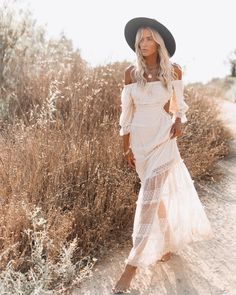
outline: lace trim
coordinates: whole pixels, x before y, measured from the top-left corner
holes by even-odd
[[[154,169],[150,177],[145,180],[144,187],[143,197],[142,202],[150,202],[158,199],[161,192],[162,187],[167,176],[168,172],[176,161],[175,158],[164,164]],[[164,174],[161,176],[159,175]]]
[[[132,235],[134,243],[134,248],[138,248],[140,246],[141,242],[142,244],[148,240],[150,236],[149,234],[151,229],[151,224],[141,224],[137,235],[133,234]],[[162,234],[165,245],[165,248],[169,245],[171,244],[170,237],[169,226],[167,218],[158,217],[159,223],[159,227]],[[160,236],[159,239],[161,238]]]
[[[148,240],[153,238],[150,234],[152,228],[153,222],[154,217],[158,214],[159,226],[160,231],[162,235],[165,247],[168,247],[170,234],[169,231],[169,227],[167,218],[165,205],[160,198],[164,183],[171,169],[175,164],[180,162],[179,160],[173,159],[156,168],[152,171],[151,176],[146,179],[142,188],[143,192],[139,201],[141,206],[139,215],[134,217],[139,219],[134,221],[137,222],[136,229],[135,227],[132,235],[134,251],[135,255],[139,256],[146,245]]]
[[[173,159],[169,161],[154,169],[152,173],[152,177],[154,177],[165,172],[170,169],[170,166],[175,162],[177,161],[174,159]]]
[[[139,237],[149,236],[148,235],[149,233],[151,228],[151,224],[149,223],[147,224],[140,224],[139,226],[139,230],[138,228],[137,234],[133,233],[132,236],[136,238]]]

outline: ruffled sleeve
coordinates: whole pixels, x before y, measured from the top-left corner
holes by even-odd
[[[130,84],[126,84],[128,85],[124,85],[124,86],[121,93],[121,112],[119,120],[119,124],[121,127],[119,132],[120,136],[122,136],[129,133],[130,131],[130,127],[133,117],[134,109],[134,105],[133,100],[131,94],[131,89],[132,85]]]
[[[171,99],[170,102],[170,107],[169,109],[172,114],[173,112],[173,116],[174,120],[178,117],[181,118],[181,122],[183,123],[187,122],[187,118],[185,113],[186,113],[189,108],[187,104],[185,103],[185,99],[183,93],[184,93],[184,89],[183,80],[173,80],[172,83],[173,94]]]

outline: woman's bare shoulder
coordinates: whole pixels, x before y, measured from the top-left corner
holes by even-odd
[[[125,85],[133,83],[132,74],[133,70],[134,72],[135,67],[134,65],[130,65],[125,69],[124,74],[124,81]]]

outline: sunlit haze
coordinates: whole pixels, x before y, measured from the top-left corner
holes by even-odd
[[[185,82],[206,82],[215,77],[224,77],[230,73],[230,68],[228,60],[230,56],[236,47],[235,31],[233,30],[236,7],[235,1],[231,0],[220,1],[202,0],[194,1],[188,0],[170,1],[156,1],[158,0],[142,1],[133,0],[125,1],[114,1],[102,0],[98,1],[54,0],[26,0],[25,2],[33,13],[39,24],[47,24],[47,29],[48,35],[54,37],[59,36],[62,32],[69,38],[73,39],[74,47],[80,49],[81,55],[90,65],[94,66],[110,62],[127,60],[133,62],[135,59],[135,54],[129,47],[124,38],[124,27],[128,20],[134,17],[144,16],[154,18],[163,23],[172,33],[176,40],[176,51],[171,60],[180,64],[184,70],[184,77]]]

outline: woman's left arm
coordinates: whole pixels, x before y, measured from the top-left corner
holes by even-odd
[[[182,70],[180,66],[176,64],[174,64],[174,69],[177,79],[172,81],[173,85],[173,96],[170,105],[170,111],[173,113],[174,121],[170,131],[171,135],[171,138],[182,135],[182,123],[188,122],[185,114],[189,108],[187,104],[185,103],[184,98],[183,91],[184,93],[184,88],[182,78]]]

